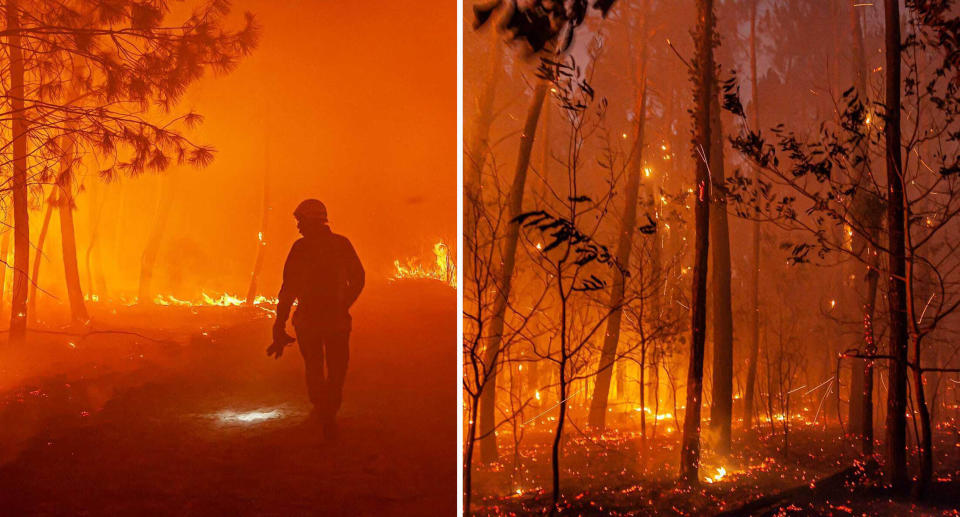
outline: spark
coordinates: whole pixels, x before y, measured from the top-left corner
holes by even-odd
[[[527,421],[522,424],[522,426],[525,426],[532,422],[541,416],[552,410],[554,408],[559,406],[559,405],[564,403],[582,390],[582,388],[571,394],[556,404]]]
[[[933,293],[924,307],[923,311],[921,313],[918,323],[922,323],[923,318],[926,311],[936,294],[937,293]]]

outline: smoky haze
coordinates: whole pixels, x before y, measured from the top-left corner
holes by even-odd
[[[455,102],[455,25],[444,22],[454,15],[451,3],[402,1],[378,4],[314,2],[271,2],[251,0],[232,4],[238,24],[244,11],[253,12],[262,28],[260,43],[229,75],[209,75],[190,87],[174,115],[193,110],[205,116],[203,124],[188,133],[193,141],[216,148],[214,163],[203,169],[175,166],[161,174],[122,179],[106,186],[91,179],[96,166],[87,159],[85,189],[77,198],[78,253],[84,288],[88,290],[85,258],[95,217],[100,216],[98,235],[108,294],[135,297],[142,255],[157,214],[164,182],[174,194],[157,261],[152,291],[194,300],[202,290],[245,295],[256,254],[266,172],[271,207],[259,294],[274,296],[279,287],[280,271],[289,247],[298,236],[292,212],[299,201],[312,196],[327,203],[332,231],[349,236],[363,260],[371,282],[385,281],[393,273],[393,260],[417,257],[429,264],[433,244],[441,240],[453,244],[456,235]],[[63,299],[63,278],[58,239],[51,239],[45,252],[50,258],[40,276],[40,287]],[[41,217],[37,214],[31,224],[38,228]]]

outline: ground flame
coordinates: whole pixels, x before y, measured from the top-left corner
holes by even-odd
[[[439,242],[434,245],[433,249],[435,260],[432,266],[424,266],[416,259],[407,259],[405,266],[398,260],[394,260],[395,270],[392,280],[413,279],[431,279],[443,282],[451,287],[456,288],[456,263],[451,259],[448,246],[444,242]]]

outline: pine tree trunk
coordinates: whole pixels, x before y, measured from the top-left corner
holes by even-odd
[[[155,264],[161,245],[167,221],[170,213],[173,200],[172,178],[166,177],[161,180],[160,197],[155,220],[149,236],[147,244],[142,255],[138,294],[138,304],[148,304],[153,303],[152,281]]]
[[[648,4],[645,2],[641,27],[641,51],[637,54],[640,61],[638,68],[640,74],[637,81],[636,132],[628,173],[623,216],[621,222],[617,251],[617,261],[624,270],[629,270],[637,217],[636,216],[643,162],[644,131],[646,119],[646,64]],[[600,430],[604,430],[612,371],[616,356],[621,328],[626,277],[616,271],[608,305],[611,310],[607,323],[588,419],[590,425]]]
[[[30,286],[28,301],[29,310],[28,311],[30,323],[37,323],[37,312],[36,308],[37,298],[37,287],[39,283],[39,273],[41,262],[44,256],[43,252],[50,221],[54,207],[58,202],[54,192],[47,201],[41,227],[36,246],[36,253],[34,258],[32,274],[31,277],[33,281]]]
[[[519,224],[509,221],[502,251],[502,265],[499,288],[496,293],[484,361],[485,368],[489,370],[481,397],[480,423],[481,445],[481,459],[486,462],[495,462],[498,457],[497,445],[495,432],[496,410],[497,363],[500,355],[504,324],[516,259],[516,253],[519,237]],[[511,221],[522,212],[523,198],[530,157],[540,114],[548,86],[545,81],[540,81],[535,88],[522,133],[515,173],[508,200],[508,216]]]
[[[11,102],[12,154],[13,169],[12,180],[12,191],[14,218],[14,257],[10,331],[9,338],[11,343],[22,344],[26,338],[28,277],[30,250],[27,175],[27,134],[29,130],[25,113],[24,90],[24,66],[19,33],[19,0],[7,0],[6,15],[8,35],[8,46],[10,87],[8,93]]]
[[[695,251],[691,305],[691,344],[686,391],[686,406],[681,444],[680,477],[683,482],[694,485],[699,483],[698,474],[700,459],[700,424],[703,382],[703,372],[706,317],[706,289],[708,266],[711,188],[707,160],[712,139],[710,123],[710,108],[714,79],[713,40],[714,29],[713,0],[697,0],[698,24],[696,35],[695,88],[695,137],[693,154],[696,162],[695,203]]]
[[[887,222],[889,257],[888,286],[888,305],[890,313],[890,327],[889,332],[890,354],[893,358],[888,373],[888,392],[886,429],[888,454],[887,468],[890,480],[895,490],[902,492],[909,488],[909,478],[907,473],[906,444],[907,343],[907,323],[906,319],[904,187],[901,172],[900,118],[901,104],[900,98],[901,52],[899,8],[898,0],[885,0],[885,137],[886,174],[888,191],[887,206]]]
[[[80,280],[77,260],[75,232],[73,214],[75,207],[73,192],[73,176],[74,144],[70,137],[62,137],[64,153],[61,159],[60,174],[57,182],[61,193],[58,204],[65,280],[71,312],[71,320],[76,324],[85,324],[89,319],[84,302]]]
[[[713,304],[712,318],[713,328],[713,375],[711,417],[711,427],[716,436],[717,452],[722,455],[729,453],[731,438],[733,391],[733,327],[732,316],[730,238],[725,196],[722,130],[718,97],[719,93],[714,85],[714,92],[711,96],[711,124],[710,161],[713,186],[719,192],[712,197],[710,222],[711,240]]]
[[[754,221],[751,226],[751,236],[753,263],[751,270],[750,319],[751,336],[746,383],[744,397],[744,413],[743,417],[744,429],[752,429],[756,389],[757,366],[760,343],[759,293],[760,273],[760,221]],[[750,60],[754,116],[754,131],[760,131],[759,98],[757,67],[757,41],[756,34],[757,0],[753,0],[751,4],[750,33]],[[755,181],[759,181],[759,169],[755,169]]]

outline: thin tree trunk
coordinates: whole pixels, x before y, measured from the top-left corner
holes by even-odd
[[[646,117],[646,71],[648,2],[644,2],[641,29],[641,49],[638,55],[639,61],[637,87],[638,92],[636,108],[636,133],[630,160],[625,198],[625,205],[620,230],[617,251],[617,261],[624,270],[629,270],[636,224],[636,215],[643,161],[644,132]],[[612,371],[616,356],[621,328],[626,279],[623,274],[616,272],[609,300],[610,313],[604,338],[588,419],[590,425],[600,430],[604,430]]]
[[[866,360],[863,365],[863,371],[862,394],[859,399],[862,406],[861,415],[862,423],[861,436],[861,449],[864,456],[871,456],[874,451],[874,433],[873,422],[874,416],[873,393],[874,389],[873,360]],[[865,352],[869,355],[875,354],[877,350],[874,339],[873,322],[875,303],[879,277],[878,269],[879,265],[879,257],[871,253],[871,267],[866,274],[867,287],[865,296],[866,300],[864,304],[864,316]]]
[[[160,248],[167,221],[170,213],[173,200],[172,178],[166,177],[161,180],[160,197],[155,220],[149,236],[148,241],[142,256],[138,295],[138,304],[146,304],[153,303],[152,281],[155,264]]]
[[[695,91],[697,105],[695,113],[695,141],[693,154],[696,161],[695,210],[695,252],[692,291],[691,347],[686,392],[686,407],[681,444],[680,479],[690,485],[699,483],[698,474],[700,459],[700,423],[703,383],[703,370],[706,317],[706,289],[708,262],[711,187],[707,160],[711,141],[710,108],[714,77],[713,42],[714,27],[713,0],[697,0],[698,28],[696,35],[696,78]]]
[[[724,183],[725,179],[722,132],[717,88],[714,84],[714,92],[711,96],[711,125],[710,159],[713,187],[720,191],[713,199],[711,206],[712,213],[710,219],[712,268],[713,308],[712,314],[713,332],[713,375],[711,417],[711,427],[716,436],[716,451],[722,455],[730,453],[733,395],[733,326],[732,315],[730,242]]]
[[[932,478],[933,463],[932,450],[932,429],[930,413],[926,402],[924,390],[923,373],[921,369],[921,340],[914,338],[914,363],[917,367],[913,369],[914,390],[921,424],[921,433],[919,438],[920,456],[920,470],[914,494],[917,498],[922,498],[926,491]]]
[[[85,324],[89,319],[84,302],[80,280],[77,260],[75,232],[73,214],[75,207],[73,192],[74,146],[72,136],[63,136],[63,156],[61,160],[59,177],[57,182],[61,193],[58,204],[65,280],[71,312],[71,319],[74,323]]]
[[[266,242],[265,238],[268,230],[270,206],[269,185],[269,168],[264,167],[263,193],[260,229],[258,233],[257,252],[245,300],[246,305],[252,305],[257,295],[259,277],[261,272],[265,254]]]
[[[472,479],[473,465],[472,461],[476,443],[477,429],[478,406],[479,400],[475,398],[472,402],[470,411],[469,430],[468,428],[467,442],[464,453],[463,473],[464,491],[464,516],[469,517],[471,514],[472,486]]]
[[[3,261],[0,265],[0,311],[1,313],[5,305],[6,287],[6,273],[10,266],[8,261],[9,255],[10,236],[13,230],[9,225],[9,213],[6,212],[3,225],[3,235],[0,239],[0,261]]]
[[[516,253],[519,237],[519,224],[511,221],[521,213],[527,173],[536,130],[548,85],[546,81],[540,80],[535,87],[522,133],[515,173],[509,196],[508,207],[509,222],[503,248],[500,284],[497,289],[488,337],[489,341],[484,358],[484,367],[489,370],[487,381],[484,385],[481,397],[480,422],[481,446],[481,459],[486,462],[495,462],[498,457],[496,437],[494,430],[496,418],[497,363],[500,355],[505,318],[516,259]]]
[[[641,402],[641,409],[640,413],[641,421],[641,437],[645,444],[647,437],[646,430],[646,408],[643,402],[645,399],[645,380],[646,358],[646,345],[645,340],[641,345],[640,371],[639,386],[639,399]]]
[[[7,0],[6,15],[8,35],[8,45],[10,88],[7,94],[11,101],[12,153],[13,160],[12,191],[14,218],[14,263],[10,329],[9,339],[11,343],[21,344],[25,341],[27,317],[27,299],[29,280],[28,275],[30,250],[27,178],[27,134],[29,130],[25,111],[24,92],[24,67],[19,30],[19,0]]]
[[[747,375],[744,397],[744,413],[743,417],[744,429],[752,429],[756,388],[757,366],[760,343],[760,335],[759,331],[760,323],[759,293],[760,273],[760,221],[753,221],[751,231],[751,237],[753,261],[753,266],[751,270],[750,319],[751,336]],[[750,35],[750,61],[754,115],[754,130],[760,131],[759,96],[757,69],[757,43],[756,34],[757,0],[753,0],[751,4]],[[759,181],[759,169],[755,169],[754,180]]]
[[[888,288],[888,305],[890,313],[890,354],[893,358],[888,374],[888,403],[886,433],[887,437],[888,459],[887,467],[890,480],[895,490],[902,492],[909,488],[909,478],[907,473],[906,444],[907,340],[905,267],[905,247],[904,188],[901,173],[900,119],[901,103],[900,98],[901,54],[899,5],[897,0],[885,0],[885,117],[886,171],[888,191],[887,206],[887,222],[889,257]]]
[[[559,411],[552,448],[552,457],[553,509],[555,510],[560,497],[560,479],[559,474],[560,468],[559,463],[562,440],[562,433],[566,418],[568,382],[566,376],[566,368],[568,360],[567,349],[567,319],[568,301],[564,293],[562,267],[558,264],[556,272],[556,278],[560,301],[561,320],[560,335],[560,359],[558,364],[559,392]]]
[[[36,246],[36,253],[34,259],[33,268],[31,277],[33,281],[30,286],[28,301],[29,308],[28,313],[30,322],[35,324],[37,321],[37,312],[36,308],[37,298],[37,287],[39,283],[39,273],[41,262],[44,256],[43,250],[54,206],[58,203],[55,192],[55,190],[47,201],[45,209],[42,223]]]
[[[106,203],[106,196],[101,200],[100,188],[95,180],[89,187],[89,200],[90,204],[89,219],[91,231],[90,237],[86,251],[87,291],[88,298],[92,300],[96,299],[105,300],[107,296],[106,284],[102,268],[102,255],[100,251],[101,233],[101,223],[104,204]]]

